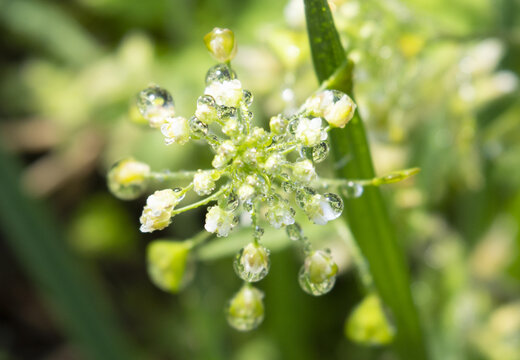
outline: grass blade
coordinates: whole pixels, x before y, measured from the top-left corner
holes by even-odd
[[[361,197],[356,199],[345,198],[345,209],[344,216],[348,223],[359,247],[367,261],[377,290],[383,301],[390,309],[397,328],[397,334],[394,344],[396,351],[402,359],[418,360],[427,358],[426,350],[415,306],[411,295],[410,278],[402,251],[399,246],[379,189],[375,187],[367,187]],[[326,0],[304,0],[308,32],[315,71],[320,83],[327,82],[328,87],[352,94],[352,64],[347,61]],[[368,144],[362,120],[356,111],[356,115],[344,129],[334,129],[331,133],[331,147],[338,166],[336,170],[337,176],[345,178],[371,178],[375,176]]]

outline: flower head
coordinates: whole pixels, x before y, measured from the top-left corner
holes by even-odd
[[[190,137],[190,131],[187,119],[183,117],[167,117],[161,127],[161,131],[165,138],[165,143],[168,145],[175,143],[182,145],[188,141]]]
[[[220,81],[215,81],[209,84],[205,89],[204,93],[214,98],[217,105],[221,106],[236,107],[239,105],[243,95],[241,82],[237,79],[218,82]]]
[[[327,133],[322,131],[321,124],[322,126],[322,119],[317,117],[312,119],[304,118],[299,119],[295,132],[295,138],[299,141],[306,146],[312,146],[318,144],[321,140],[325,140],[327,137]]]

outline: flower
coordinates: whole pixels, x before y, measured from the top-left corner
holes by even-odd
[[[259,281],[265,277],[269,271],[270,264],[269,253],[268,249],[258,243],[251,242],[243,248],[242,248],[235,258],[234,266],[235,271],[239,277],[245,281],[252,282]]]
[[[240,331],[248,331],[258,327],[263,320],[264,316],[263,293],[259,290],[247,283],[246,283],[234,297],[230,301],[227,308],[227,319],[229,324],[236,329]]]
[[[319,225],[325,225],[329,221],[336,219],[341,213],[336,211],[325,197],[319,194],[315,194],[310,197],[306,203],[304,210],[310,220]]]
[[[217,205],[216,205],[209,208],[206,217],[205,228],[208,232],[215,233],[220,237],[226,237],[235,225],[235,219],[233,214],[221,208]]]
[[[296,139],[306,146],[312,146],[318,144],[322,140],[326,140],[327,136],[326,132],[323,132],[321,128],[322,121],[321,118],[315,118],[311,119],[305,118],[300,118],[295,131],[295,135]]]
[[[145,119],[148,120],[150,127],[156,128],[160,128],[166,118],[173,116],[175,115],[173,98],[168,91],[156,85],[151,85],[139,93],[137,99],[137,105],[140,112]]]
[[[307,183],[315,179],[317,175],[312,161],[307,159],[294,163],[292,170],[294,176],[296,180]]]
[[[165,138],[165,143],[168,145],[175,143],[182,145],[188,141],[190,137],[190,131],[188,121],[183,117],[168,117],[165,121],[161,126],[161,131]]]
[[[197,107],[195,112],[195,116],[201,121],[207,124],[212,123],[217,117],[217,112],[215,100],[209,95],[204,95],[198,98]]]
[[[244,202],[251,198],[255,193],[255,188],[251,185],[246,183],[246,184],[241,185],[238,189],[237,194],[240,201]]]
[[[335,279],[338,269],[338,268],[328,251],[318,250],[311,252],[306,258],[304,264],[301,269],[299,275],[299,281],[303,290],[308,293],[315,296],[322,295],[330,291],[335,283]]]
[[[146,205],[143,210],[140,220],[141,223],[140,232],[151,232],[163,229],[171,223],[171,216],[174,208],[181,199],[173,190],[169,189],[156,191],[148,197]]]
[[[201,196],[210,194],[215,188],[215,181],[212,172],[208,171],[203,171],[199,169],[193,178],[193,182],[194,190],[197,194]]]
[[[295,213],[293,209],[286,203],[284,201],[280,201],[275,205],[270,208],[266,214],[266,218],[271,225],[275,228],[279,228],[283,226],[294,224],[295,220],[294,217]]]
[[[212,162],[212,166],[216,168],[222,168],[236,153],[236,148],[232,141],[230,140],[225,140],[227,141],[222,142],[217,151],[217,153]]]
[[[309,98],[303,106],[313,115],[323,117],[331,126],[343,128],[353,117],[357,106],[349,96],[337,90],[326,90]]]
[[[236,107],[239,105],[243,95],[241,82],[237,79],[220,82],[216,81],[209,84],[205,89],[204,94],[212,96],[215,100],[217,104],[221,106]]]

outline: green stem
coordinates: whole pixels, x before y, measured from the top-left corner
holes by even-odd
[[[374,283],[383,301],[391,311],[398,331],[394,344],[395,349],[402,359],[419,360],[428,358],[416,309],[411,294],[410,277],[402,250],[399,244],[380,192],[378,187],[368,187],[360,198],[345,198],[345,208],[344,215],[359,247],[368,262]],[[326,0],[304,0],[308,32],[315,71],[319,81],[326,84],[327,88],[336,89],[352,95],[352,76],[353,64],[347,60],[332,18],[329,6]],[[333,129],[330,133],[333,153],[338,165],[336,169],[336,176],[347,179],[369,179],[375,177],[369,148],[362,120],[358,112],[344,129]]]
[[[225,186],[223,186],[218,191],[204,199],[181,208],[175,209],[172,212],[172,216],[176,215],[183,212],[194,209],[201,206],[205,205],[212,201],[217,200],[219,196],[229,189]]]

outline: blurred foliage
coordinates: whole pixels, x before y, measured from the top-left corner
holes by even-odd
[[[222,309],[239,284],[232,271],[231,256],[247,238],[214,239],[195,251],[199,259],[195,280],[176,296],[163,293],[151,284],[145,269],[146,245],[155,238],[138,234],[138,217],[144,200],[124,204],[107,194],[104,176],[111,163],[130,155],[151,165],[153,169],[202,167],[209,162],[209,154],[203,155],[197,145],[164,147],[161,135],[130,120],[131,104],[137,91],[154,81],[172,92],[180,115],[193,113],[196,96],[202,92],[204,75],[213,62],[207,54],[201,37],[216,25],[233,29],[240,45],[234,65],[245,87],[255,94],[256,118],[260,123],[276,112],[289,110],[316,89],[300,2],[217,0],[188,1],[88,0],[68,1],[0,0],[0,65],[0,144],[18,156],[25,166],[20,180],[29,195],[42,197],[69,239],[59,244],[75,253],[65,264],[75,273],[74,263],[85,264],[99,284],[90,291],[104,293],[114,306],[109,307],[129,338],[151,359],[377,359],[391,356],[387,347],[364,347],[344,337],[344,321],[366,295],[351,262],[357,263],[348,232],[312,226],[305,231],[315,240],[331,248],[342,273],[332,293],[316,300],[301,292],[295,279],[302,259],[278,233],[265,233],[273,242],[272,275],[260,283],[265,295],[266,320],[259,330],[246,335],[227,328]],[[520,351],[520,314],[518,303],[520,283],[520,102],[518,94],[520,67],[520,2],[516,0],[392,0],[388,1],[330,0],[341,39],[355,64],[355,91],[360,111],[366,121],[377,174],[414,166],[422,168],[416,180],[387,186],[384,194],[411,267],[413,292],[432,359],[516,359]],[[77,334],[62,322],[68,306],[52,308],[57,320],[45,322],[39,294],[31,284],[37,273],[55,269],[47,262],[30,265],[22,255],[16,262],[29,276],[2,277],[0,358],[55,358],[64,353],[78,359]],[[203,211],[180,215],[163,237],[187,239],[200,231]],[[16,248],[10,240],[0,259],[2,264],[11,264]],[[56,297],[67,296],[67,284],[57,283]],[[46,328],[53,328],[60,336],[46,337]],[[26,298],[26,307],[10,299]],[[4,236],[15,239],[6,227]],[[41,242],[37,232],[31,241]],[[334,164],[324,164],[324,173]]]

